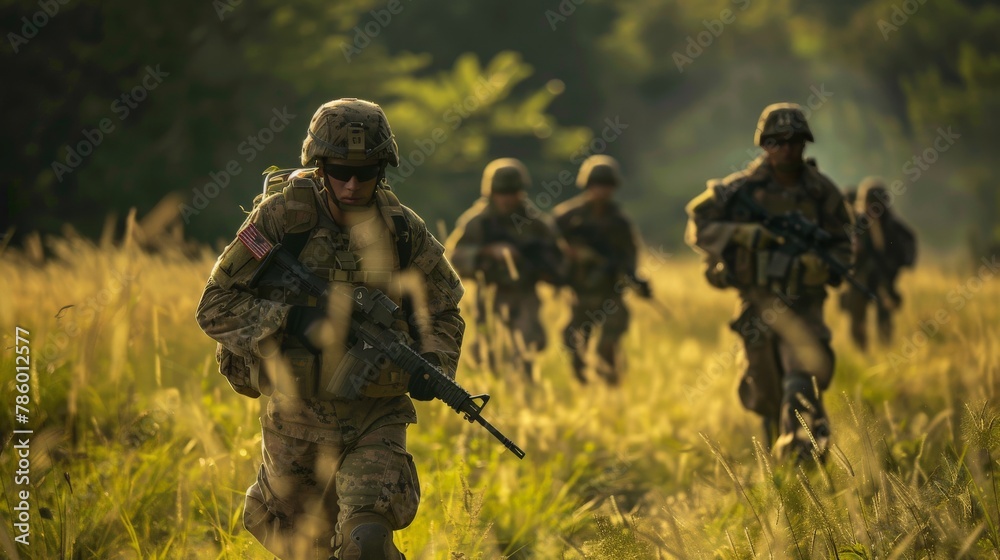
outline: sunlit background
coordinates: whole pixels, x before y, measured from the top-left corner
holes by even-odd
[[[588,153],[606,153],[622,160],[628,183],[621,194],[651,245],[679,246],[684,203],[703,189],[705,180],[733,172],[754,156],[753,133],[761,108],[775,101],[795,101],[807,107],[817,142],[807,150],[838,185],[847,188],[869,174],[903,182],[898,204],[930,247],[980,247],[997,237],[998,198],[991,170],[1000,103],[999,11],[990,1],[900,0],[825,2],[586,0],[445,3],[410,0],[348,2],[203,0],[162,3],[52,1],[2,3],[2,22],[10,48],[3,49],[5,127],[2,133],[6,214],[19,239],[33,231],[55,233],[66,223],[89,236],[99,236],[110,213],[119,233],[132,206],[143,219],[162,201],[161,211],[145,224],[151,236],[182,226],[184,238],[212,243],[229,238],[260,184],[260,171],[271,165],[294,167],[310,114],[324,101],[343,96],[367,97],[384,105],[406,163],[393,179],[402,199],[425,217],[437,233],[439,220],[450,229],[459,212],[477,196],[478,175],[489,159],[511,155],[525,160],[533,174],[541,205],[569,197],[574,189],[565,179]],[[952,135],[946,150],[933,149],[941,132]]]
[[[416,522],[394,538],[410,559],[584,558],[994,558],[1000,548],[1000,491],[995,483],[1000,448],[997,255],[1000,207],[994,169],[1000,108],[1000,12],[993,2],[967,0],[723,1],[586,0],[439,2],[424,0],[299,1],[183,0],[165,3],[35,0],[0,3],[3,110],[0,245],[0,551],[9,558],[270,558],[241,525],[242,495],[260,464],[259,402],[238,396],[217,372],[214,343],[194,323],[194,309],[220,246],[232,239],[269,166],[295,167],[308,121],[316,107],[333,98],[355,95],[384,105],[404,161],[389,177],[400,197],[442,235],[478,195],[481,170],[494,157],[524,159],[533,175],[532,201],[544,210],[575,194],[574,177],[584,156],[602,152],[621,160],[626,182],[619,195],[647,241],[643,262],[662,310],[629,297],[634,323],[625,340],[630,368],[620,389],[576,384],[564,353],[550,345],[532,385],[514,370],[492,374],[463,359],[457,377],[471,391],[492,394],[487,416],[529,453],[522,462],[439,402],[417,403],[420,422],[408,431],[424,494]],[[834,435],[825,466],[777,465],[761,447],[759,420],[738,405],[739,339],[727,328],[736,294],[708,288],[695,255],[683,246],[684,206],[711,179],[735,172],[759,153],[752,140],[761,108],[779,100],[803,104],[817,141],[806,152],[843,189],[872,174],[888,180],[896,209],[919,233],[919,266],[901,276],[902,305],[892,343],[863,352],[850,345],[847,321],[831,296],[826,314],[837,356],[837,372],[826,400]],[[31,332],[30,398],[32,546],[14,543],[15,479],[14,351],[18,326]],[[544,322],[552,342],[569,319],[568,295],[543,288]]]

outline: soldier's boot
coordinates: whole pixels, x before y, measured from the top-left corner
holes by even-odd
[[[866,327],[863,321],[858,321],[852,318],[850,332],[852,339],[858,348],[864,352],[867,348],[867,338]]]
[[[365,513],[347,519],[343,524],[339,533],[331,543],[335,551],[333,560],[406,560],[396,547],[392,538],[393,530],[388,521],[380,515],[372,513]]]
[[[818,394],[810,376],[796,374],[786,375],[783,384],[783,397],[779,422],[780,434],[775,443],[773,450],[778,459],[792,458],[797,462],[808,462],[814,451],[821,461],[825,459],[830,437],[829,423],[822,405],[821,395]]]
[[[624,369],[624,357],[618,350],[618,345],[613,342],[603,342],[598,345],[597,351],[599,359],[597,369],[600,375],[610,387],[616,387],[620,385],[621,379],[621,375]]]
[[[762,420],[764,436],[764,440],[766,445],[766,449],[770,449],[774,444],[778,434],[778,430],[779,422],[777,418],[769,417],[763,417]]]
[[[587,384],[588,380],[585,374],[585,370],[586,364],[584,358],[587,346],[587,337],[582,333],[577,331],[572,325],[567,326],[563,333],[563,344],[565,349],[569,354],[571,358],[571,365],[576,379],[582,384]]]
[[[578,353],[574,351],[572,354],[572,366],[575,378],[582,384],[586,385],[588,382],[585,372],[586,363],[582,356]]]
[[[880,309],[877,315],[877,322],[879,338],[880,342],[887,347],[891,343],[893,330],[892,319],[889,311]]]
[[[534,361],[530,359],[522,359],[520,364],[523,371],[528,382],[530,383],[534,383]]]

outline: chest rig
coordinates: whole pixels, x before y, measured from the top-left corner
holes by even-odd
[[[632,231],[617,205],[609,205],[604,212],[599,212],[595,205],[589,203],[575,209],[567,220],[565,235],[567,242],[575,248],[576,256],[571,262],[570,275],[574,289],[578,292],[597,294],[621,293],[616,287],[624,274],[628,273],[624,256],[631,241]]]
[[[812,286],[803,284],[803,269],[800,261],[797,257],[789,263],[785,261],[780,268],[786,271],[784,277],[776,280],[768,275],[769,267],[775,267],[775,259],[787,258],[777,251],[766,249],[751,250],[741,246],[735,246],[730,248],[730,259],[737,286],[745,288],[751,286],[762,287],[780,293],[796,295],[804,289],[823,289],[823,284]],[[791,188],[783,187],[770,180],[749,181],[735,188],[743,189],[759,205],[773,217],[793,212],[797,212],[814,223],[822,223],[822,203],[819,192],[807,183],[801,183]],[[754,221],[749,210],[734,200],[729,207],[728,212],[730,219],[735,222],[745,223]],[[731,202],[737,197],[730,197]]]
[[[349,289],[360,284],[381,290],[400,307],[391,328],[405,334],[408,342],[413,343],[408,320],[409,300],[403,297],[399,271],[408,266],[412,251],[410,229],[399,200],[386,186],[376,188],[374,204],[358,211],[345,211],[345,226],[341,227],[331,219],[317,198],[316,183],[311,177],[290,178],[281,190],[285,203],[285,233],[281,243],[309,270],[332,284],[331,291]],[[327,400],[363,397],[386,397],[406,394],[410,376],[369,347],[354,339],[348,329],[350,309],[333,308],[329,313],[335,338],[344,342],[326,348],[320,356],[311,353],[293,337],[286,337],[282,344],[282,351],[291,371],[285,372],[286,383],[277,382],[278,390],[301,397]],[[274,299],[293,305],[316,306],[319,301],[290,284],[277,286],[260,286]]]

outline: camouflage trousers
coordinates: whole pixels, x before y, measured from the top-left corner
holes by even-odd
[[[827,421],[822,405],[822,394],[830,385],[834,370],[834,355],[830,344],[831,334],[823,321],[823,304],[826,293],[820,292],[789,298],[785,301],[763,290],[747,290],[741,293],[742,299],[736,318],[731,324],[731,328],[740,335],[744,343],[746,366],[739,384],[739,395],[743,406],[764,418],[769,440],[774,436],[772,431],[776,428],[779,436],[798,433],[803,418],[807,418],[811,429],[825,430]]]
[[[626,364],[625,355],[621,350],[621,340],[627,330],[630,320],[630,313],[619,293],[612,292],[612,294],[603,293],[577,293],[572,310],[571,320],[563,332],[563,342],[567,351],[571,353],[574,372],[578,380],[586,383],[586,357],[590,340],[595,330],[599,329],[600,333],[596,346],[598,359],[594,369],[609,385],[618,385],[624,372]]]
[[[405,449],[406,424],[384,424],[356,437],[332,443],[297,438],[277,431],[272,420],[263,417],[263,460],[256,482],[247,490],[244,512],[244,526],[270,552],[283,559],[328,559],[335,551],[332,542],[341,543],[340,532],[362,518],[370,519],[373,514],[385,519],[393,530],[405,529],[414,519],[419,501],[420,490],[412,457]]]
[[[848,314],[850,318],[850,330],[853,342],[861,349],[866,350],[868,342],[867,324],[868,310],[871,301],[863,292],[852,286],[848,286],[840,295],[840,305]],[[879,340],[884,344],[888,344],[891,340],[893,331],[892,318],[892,311],[901,304],[899,297],[891,286],[887,289],[881,289],[877,286],[871,286],[873,290],[880,296],[875,303],[877,324]]]

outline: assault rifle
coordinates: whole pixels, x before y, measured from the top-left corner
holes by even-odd
[[[766,274],[768,278],[777,280],[785,278],[794,257],[809,252],[815,253],[837,276],[846,280],[872,300],[877,300],[878,296],[851,275],[849,268],[831,256],[826,248],[836,240],[832,234],[804,216],[801,212],[796,211],[776,216],[772,215],[753,199],[748,189],[738,189],[734,201],[749,211],[752,219],[759,221],[765,228],[785,240],[772,254],[767,267]]]
[[[261,264],[248,284],[255,287],[265,275],[279,273],[283,282],[293,290],[303,290],[324,305],[330,297],[343,297],[352,299],[351,334],[361,341],[366,349],[371,348],[411,375],[422,377],[432,385],[434,396],[465,417],[471,423],[479,423],[520,459],[524,459],[525,452],[480,415],[491,397],[487,394],[472,395],[439,369],[407,345],[402,333],[392,328],[398,306],[380,290],[357,286],[352,291],[330,289],[328,282],[305,268],[292,253],[279,244],[273,245],[251,224],[239,233],[240,238]],[[359,384],[366,380],[358,379],[351,382]]]
[[[634,271],[630,271],[624,254],[609,243],[607,235],[599,228],[592,224],[583,224],[573,228],[572,233],[566,237],[569,242],[577,240],[590,247],[602,260],[601,266],[593,273],[612,278],[616,278],[618,274],[625,273],[628,286],[632,287],[641,298],[651,302],[664,317],[670,317],[670,312],[663,305],[652,297],[652,290],[648,280],[637,276]]]

